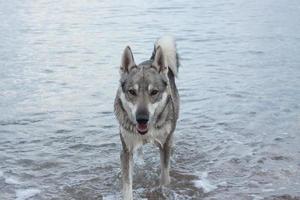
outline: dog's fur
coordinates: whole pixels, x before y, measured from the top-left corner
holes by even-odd
[[[121,153],[121,163],[123,191],[123,198],[128,200],[133,199],[132,192],[133,152],[140,146],[146,143],[154,143],[160,148],[161,172],[161,185],[166,185],[170,183],[169,169],[170,157],[173,135],[178,117],[179,111],[179,97],[175,82],[175,78],[178,72],[179,62],[174,39],[171,37],[162,37],[154,44],[154,50],[150,59],[136,65],[130,47],[125,48],[122,58],[120,70],[120,85],[117,92],[114,105],[115,113],[120,125],[120,136],[123,149]]]

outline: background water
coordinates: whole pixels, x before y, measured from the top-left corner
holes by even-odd
[[[162,189],[158,187],[159,173],[159,156],[157,148],[151,145],[145,146],[143,156],[137,156],[134,174],[134,195],[136,199],[271,199],[300,199],[300,25],[300,2],[296,0],[285,1],[281,0],[248,1],[242,0],[182,1],[108,1],[83,1],[59,0],[23,1],[0,1],[0,167],[0,199],[120,199],[120,169],[119,156],[120,146],[118,126],[113,114],[113,100],[118,86],[120,57],[125,46],[130,44],[134,53],[136,61],[140,62],[150,57],[155,39],[164,34],[171,34],[176,37],[182,64],[177,82],[181,98],[181,114],[175,134],[175,150],[172,157],[171,186]]]

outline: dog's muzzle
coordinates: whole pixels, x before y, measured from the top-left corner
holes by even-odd
[[[148,115],[137,115],[137,118],[136,119],[137,123],[136,128],[139,133],[143,135],[147,133],[148,129],[148,123],[149,119]]]

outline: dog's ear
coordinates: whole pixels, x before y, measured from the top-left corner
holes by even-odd
[[[165,60],[162,49],[159,45],[156,49],[156,50],[153,63],[152,64],[153,67],[157,69],[158,72],[163,73],[167,72],[167,67],[165,61]]]
[[[124,50],[122,57],[121,65],[120,68],[121,72],[126,73],[128,73],[131,69],[132,68],[136,66],[136,64],[135,64],[132,52],[129,46],[127,46]]]

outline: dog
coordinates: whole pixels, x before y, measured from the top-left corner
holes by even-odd
[[[150,59],[136,65],[134,59],[133,54],[129,46],[126,47],[122,56],[120,70],[120,84],[115,98],[114,107],[115,115],[119,123],[120,137],[122,145],[122,150],[120,155],[122,179],[122,187],[123,199],[129,200],[133,200],[132,185],[133,157],[134,151],[142,145],[148,143],[154,143],[160,148],[160,162],[161,166],[160,185],[168,185],[170,182],[169,167],[170,169],[170,158],[173,140],[173,133],[175,129],[179,113],[179,96],[175,81],[178,73],[179,63],[179,59],[175,41],[172,37],[164,36],[156,41]]]

